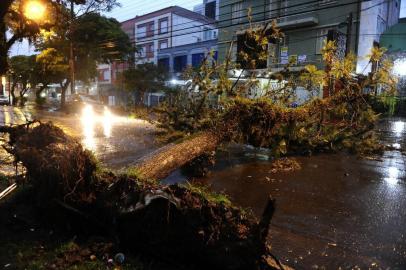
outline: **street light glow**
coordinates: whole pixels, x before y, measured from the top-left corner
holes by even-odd
[[[43,3],[39,2],[41,1],[32,0],[27,2],[24,9],[24,14],[28,19],[36,21],[41,20],[44,16],[46,8]]]
[[[406,74],[406,59],[402,58],[394,61],[394,73],[399,76],[405,76]]]

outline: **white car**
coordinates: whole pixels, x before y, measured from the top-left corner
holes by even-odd
[[[9,105],[9,98],[7,96],[1,95],[0,96],[0,105]]]

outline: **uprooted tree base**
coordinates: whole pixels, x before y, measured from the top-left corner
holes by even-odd
[[[124,175],[118,176],[108,172],[97,172],[97,164],[93,156],[76,141],[51,124],[35,124],[1,129],[0,132],[10,133],[10,145],[8,150],[26,169],[26,183],[31,185],[34,202],[29,202],[41,210],[48,223],[66,224],[88,232],[102,231],[111,235],[130,251],[137,254],[143,254],[203,269],[273,269],[266,261],[269,253],[266,243],[266,237],[274,208],[273,201],[270,199],[260,223],[250,214],[226,203],[208,199],[192,189],[176,185],[162,186],[150,181],[144,181]]]

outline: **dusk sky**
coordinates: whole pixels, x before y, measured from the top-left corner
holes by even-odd
[[[114,17],[120,21],[126,20],[134,17],[137,15],[141,15],[170,6],[174,6],[175,5],[183,7],[189,9],[193,9],[193,6],[197,5],[203,2],[203,0],[173,0],[169,1],[165,0],[157,0],[153,1],[149,0],[120,0],[122,7],[117,8],[107,15],[113,17]]]
[[[108,16],[113,17],[120,21],[123,21],[134,17],[137,15],[141,15],[170,6],[177,5],[189,9],[193,9],[193,6],[197,5],[203,2],[202,0],[173,0],[169,1],[165,0],[157,0],[153,1],[149,0],[121,0],[121,7],[114,9],[111,13],[105,14]],[[34,53],[33,49],[30,49],[27,42],[17,43],[12,49],[12,55],[25,54],[32,54]],[[406,17],[406,0],[403,0],[401,6],[401,12],[400,17]]]
[[[192,10],[194,6],[199,4],[203,2],[203,0],[170,0],[172,1],[164,0],[157,0],[153,1],[149,0],[120,0],[121,6],[117,8],[111,12],[105,15],[113,17],[120,21],[123,21],[134,17],[138,15],[141,15],[170,6],[177,5]],[[34,54],[35,52],[33,48],[30,48],[27,42],[22,42],[14,45],[11,52],[12,55],[27,54]]]

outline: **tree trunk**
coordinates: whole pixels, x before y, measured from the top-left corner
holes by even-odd
[[[8,53],[7,41],[6,36],[6,26],[4,22],[4,18],[0,18],[0,75],[2,75],[6,74],[8,67],[7,59]]]
[[[66,92],[69,85],[70,81],[68,78],[65,83],[60,83],[61,87],[61,108],[64,108],[66,104]]]
[[[25,97],[24,97],[28,90],[28,88],[26,88],[26,86],[20,91],[20,95],[19,104],[21,107],[24,106],[26,101],[25,102]]]
[[[141,177],[145,179],[163,179],[169,175],[172,172],[198,157],[206,153],[209,153],[215,151],[219,144],[223,141],[223,137],[213,132],[208,131],[200,134],[192,138],[176,144],[171,144],[163,147],[136,162],[135,169],[139,175]]]
[[[8,69],[7,56],[8,58],[8,52],[11,45],[7,43],[6,28],[5,17],[11,5],[14,1],[15,0],[1,0],[0,3],[0,75],[5,75]]]
[[[10,88],[10,94],[11,96],[10,105],[15,105],[15,98],[16,100],[15,93],[15,88],[16,84],[13,82]],[[13,80],[14,82],[14,79]]]

